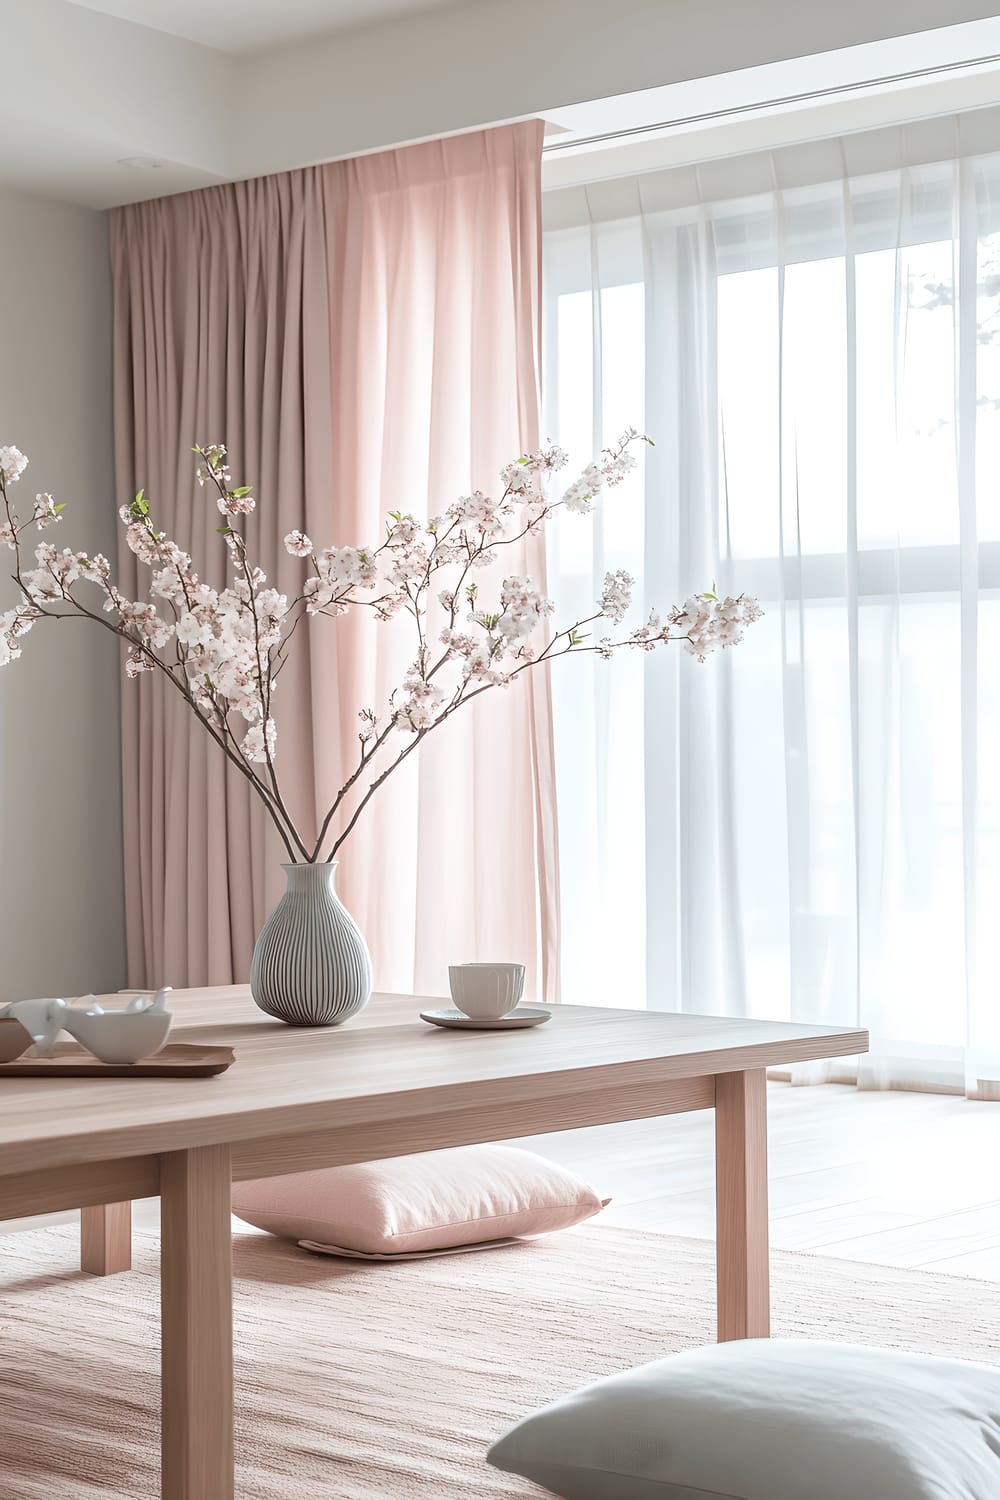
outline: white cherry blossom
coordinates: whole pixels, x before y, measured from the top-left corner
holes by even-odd
[[[497,623],[498,632],[508,640],[521,640],[531,635],[544,619],[555,612],[555,604],[538,590],[530,578],[516,576],[504,580],[501,590],[501,600],[502,610]]]
[[[249,762],[263,762],[274,755],[276,744],[276,732],[273,718],[268,718],[263,726],[259,724],[252,724],[244,736],[242,742],[242,750]]]
[[[47,493],[38,493],[35,498],[35,507],[32,520],[40,530],[57,523],[62,520],[61,509],[56,503],[52,495]]]
[[[0,665],[6,664],[21,656],[20,641],[40,616],[39,612],[29,606],[21,605],[0,614]]]
[[[623,621],[632,604],[632,591],[636,580],[623,569],[606,573],[600,601],[601,613],[619,623]]]
[[[313,545],[309,537],[300,530],[294,530],[285,535],[283,543],[287,552],[292,555],[300,558],[309,556],[312,552]]]
[[[29,460],[16,446],[10,445],[0,446],[0,472],[6,484],[11,484],[17,482],[27,466]]]

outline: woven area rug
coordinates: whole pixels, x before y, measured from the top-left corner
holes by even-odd
[[[259,1234],[235,1235],[238,1500],[524,1500],[544,1492],[485,1468],[484,1449],[517,1417],[586,1380],[713,1339],[715,1249],[707,1242],[591,1226],[540,1241],[488,1252],[386,1266],[314,1257]],[[158,1492],[158,1283],[156,1237],[136,1235],[137,1271],[101,1280],[78,1273],[76,1232],[59,1228],[0,1236],[0,1495],[6,1500],[151,1500]],[[847,1340],[1000,1362],[1000,1284],[778,1252],[772,1257],[776,1335]]]

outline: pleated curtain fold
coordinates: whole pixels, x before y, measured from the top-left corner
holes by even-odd
[[[528,123],[117,209],[112,214],[116,468],[120,500],[144,486],[158,526],[191,551],[208,582],[221,586],[227,565],[215,505],[194,480],[193,443],[226,442],[235,480],[253,485],[258,504],[246,527],[250,552],[283,592],[298,593],[304,566],[281,545],[285,533],[302,528],[320,545],[378,545],[390,510],[435,515],[461,494],[494,488],[503,462],[538,443],[540,280],[540,123]],[[532,996],[556,997],[558,909],[551,718],[544,673],[487,696],[433,735],[380,790],[342,850],[337,889],[369,940],[378,988],[441,994],[448,962],[506,959],[526,962]],[[130,984],[222,984],[246,980],[254,936],[283,886],[282,851],[251,792],[168,686],[147,676],[123,688],[124,801]],[[412,627],[350,615],[300,631],[276,701],[278,769],[294,813],[308,835],[358,759],[359,709],[384,708],[416,652]],[[543,544],[531,538],[514,564],[544,581]],[[135,558],[124,548],[119,562],[125,586],[141,589]]]

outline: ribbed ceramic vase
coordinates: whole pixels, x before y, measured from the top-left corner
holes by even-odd
[[[372,973],[370,956],[362,934],[335,892],[335,863],[284,864],[288,888],[259,934],[252,957],[250,977],[252,996],[259,1009],[293,1026],[333,1026],[345,1021],[365,1007],[371,993]]]

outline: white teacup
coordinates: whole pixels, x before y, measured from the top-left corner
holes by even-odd
[[[449,967],[449,980],[452,997],[457,1008],[471,1018],[502,1018],[515,1009],[523,993],[525,968],[521,963],[470,963]]]

